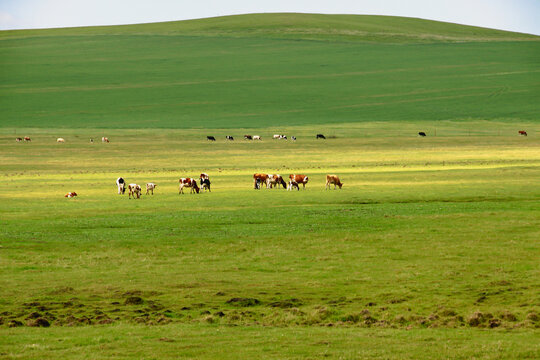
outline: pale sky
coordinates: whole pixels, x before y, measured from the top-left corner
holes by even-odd
[[[245,0],[76,0],[0,0],[0,30],[13,29],[43,28],[141,23],[180,20],[249,13],[294,12],[336,14],[362,14],[391,15],[422,18],[540,35],[540,0],[324,0],[275,0],[267,1]]]

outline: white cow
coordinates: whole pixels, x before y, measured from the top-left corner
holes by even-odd
[[[154,183],[147,183],[146,186],[146,195],[148,195],[150,191],[153,196],[154,189],[158,186]]]
[[[128,198],[131,198],[132,195],[134,199],[135,198],[140,199],[141,193],[141,187],[137,184],[129,184],[128,187]]]
[[[125,180],[121,177],[119,177],[116,181],[116,182],[118,189],[118,194],[124,194],[125,192]]]
[[[65,143],[65,139],[63,138],[57,138],[57,142],[60,143]]]

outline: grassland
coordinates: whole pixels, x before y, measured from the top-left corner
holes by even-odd
[[[131,26],[32,31],[0,32],[0,273],[0,358],[321,358],[539,358],[540,301],[540,150],[538,37],[410,19],[282,14]],[[253,190],[252,173],[306,173],[310,178],[306,191]],[[116,177],[141,184],[152,181],[158,184],[156,194],[135,201],[116,194]],[[210,173],[213,193],[178,195],[178,178]],[[324,191],[324,176],[336,172],[344,182],[343,190]],[[297,142],[270,140],[275,132],[298,136]],[[242,134],[261,134],[262,142],[242,141]],[[31,136],[32,143],[15,143],[16,136]],[[80,196],[69,200],[62,195],[75,190]],[[320,131],[329,137],[325,142],[314,138]],[[110,145],[98,142],[102,135],[111,138]],[[237,141],[225,142],[225,135],[234,135]],[[517,136],[517,130],[527,130],[528,137]],[[217,142],[205,141],[206,135],[215,135]]]

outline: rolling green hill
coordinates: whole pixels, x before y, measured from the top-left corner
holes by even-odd
[[[145,128],[250,127],[361,122],[370,121],[501,120],[515,122],[539,121],[540,69],[540,44],[536,36],[417,19],[376,16],[287,14],[255,14],[176,22],[121,26],[15,31],[0,31],[0,127]]]

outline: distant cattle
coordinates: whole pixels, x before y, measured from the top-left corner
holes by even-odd
[[[110,142],[108,138],[106,137],[102,137],[102,142],[105,143],[109,143]]]
[[[232,136],[226,136],[226,139],[230,141],[234,141],[234,137]]]
[[[297,139],[295,136],[291,136],[291,139],[294,141],[298,140]]]
[[[285,139],[286,141],[287,137],[286,135],[275,134],[274,136],[273,134],[273,139]]]
[[[24,140],[23,139],[19,137],[17,137],[16,140],[16,142],[20,142]]]
[[[146,195],[148,195],[150,191],[153,196],[154,190],[154,189],[158,186],[154,183],[147,183],[146,186]]]
[[[207,140],[210,141],[216,141],[215,137],[213,136],[207,136]]]
[[[253,138],[253,140],[262,140],[260,136],[256,135],[254,135]]]
[[[526,136],[527,136],[527,132],[525,131],[518,131],[519,135]]]
[[[207,178],[205,179],[200,179],[201,189],[202,190],[206,191],[207,189],[210,193],[211,191],[211,183],[209,179]]]
[[[284,189],[287,188],[287,185],[281,175],[277,174],[269,174],[267,178],[267,188],[273,188],[271,187],[278,188],[279,188],[279,185],[282,185]]]
[[[199,193],[200,190],[195,179],[191,178],[182,178],[178,180],[180,184],[179,187],[179,194],[183,194],[183,188],[185,187],[189,187],[190,189],[190,193],[194,192]]]
[[[129,184],[128,187],[128,196],[129,200],[133,195],[133,199],[134,198],[140,199],[141,193],[141,187],[137,184]]]
[[[69,192],[65,195],[64,196],[64,197],[71,198],[77,196],[78,196],[76,192]]]
[[[118,189],[118,194],[124,194],[125,192],[126,187],[125,184],[125,180],[121,177],[119,177],[116,181],[116,182]]]
[[[244,139],[247,140],[253,140],[253,137],[250,135],[244,135]]]
[[[263,182],[268,189],[268,184],[267,182],[268,176],[267,174],[257,173],[253,175],[254,181],[254,189],[260,189],[261,184],[263,184]]]
[[[326,139],[326,137],[322,134],[317,134],[316,137],[316,139]]]
[[[29,137],[24,137],[24,141],[26,142],[30,142],[31,140],[31,138]]]
[[[91,137],[90,142],[92,145],[94,142],[94,141]]]
[[[426,133],[424,132],[419,132],[418,135],[424,137],[426,136]]]
[[[289,185],[287,189],[288,190],[292,190],[295,186],[299,191],[299,184],[303,184],[303,189],[305,189],[305,186],[309,180],[307,176],[299,174],[290,174],[289,177]]]
[[[65,143],[65,139],[63,138],[57,138],[57,142],[60,143]]]
[[[325,190],[328,190],[333,183],[334,187],[334,191],[336,188],[336,184],[341,189],[343,185],[338,176],[334,175],[326,175],[326,185]]]
[[[282,136],[278,134],[274,134],[273,137],[273,139],[278,139]]]

